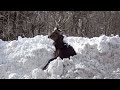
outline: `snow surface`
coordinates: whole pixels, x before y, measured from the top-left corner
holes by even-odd
[[[0,78],[3,79],[120,79],[120,38],[118,35],[114,36],[109,36],[102,35],[99,37],[90,38],[80,37],[65,37],[64,40],[66,42],[72,46],[74,46],[73,47],[77,53],[77,55],[69,58],[71,59],[65,58],[62,61],[59,57],[55,60],[51,62],[50,63],[47,69],[43,71],[41,68],[45,66],[49,59],[51,59],[55,50],[55,48],[53,45],[53,41],[46,36],[40,35],[38,35],[32,38],[23,38],[19,36],[18,40],[8,41],[2,41],[0,38]]]

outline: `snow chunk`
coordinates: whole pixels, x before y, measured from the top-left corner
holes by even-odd
[[[58,57],[57,59],[51,62],[50,63],[47,69],[48,71],[48,73],[57,75],[61,76],[63,72],[63,65],[62,60]]]
[[[17,73],[11,73],[8,77],[8,79],[18,79],[19,77]]]
[[[37,68],[33,70],[32,71],[32,78],[35,79],[46,79],[47,78],[47,74],[42,70],[38,68]]]
[[[107,54],[109,51],[109,46],[107,42],[107,37],[104,35],[103,35],[99,38],[98,43],[98,44],[97,48],[100,53],[102,53]]]

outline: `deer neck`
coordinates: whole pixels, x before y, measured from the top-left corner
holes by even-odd
[[[54,42],[54,45],[56,49],[60,49],[63,48],[64,44],[63,40],[58,40]]]

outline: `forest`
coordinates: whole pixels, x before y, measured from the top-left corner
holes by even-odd
[[[0,11],[0,39],[4,40],[5,41],[15,40],[18,39],[18,36],[25,37],[33,37],[37,35],[47,35],[53,31],[54,27],[59,26],[59,28],[63,31],[65,35],[70,36],[88,37],[90,38],[102,35],[103,34],[110,36],[111,34],[118,35],[120,34],[120,11]]]

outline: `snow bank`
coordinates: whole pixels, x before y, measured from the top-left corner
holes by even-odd
[[[50,63],[47,69],[43,71],[41,68],[44,67],[48,60],[52,58],[55,50],[55,48],[52,43],[54,42],[52,40],[47,38],[47,36],[39,35],[32,38],[26,38],[18,37],[18,40],[8,41],[2,41],[0,38],[0,78],[4,79],[103,79],[110,78],[108,79],[120,78],[120,38],[118,35],[114,36],[110,36],[110,37],[103,35],[99,37],[90,38],[78,37],[65,37],[64,40],[66,42],[72,46],[74,46],[73,47],[77,53],[77,55],[69,58],[71,59],[65,58],[62,61],[59,57],[55,60],[51,62]]]

